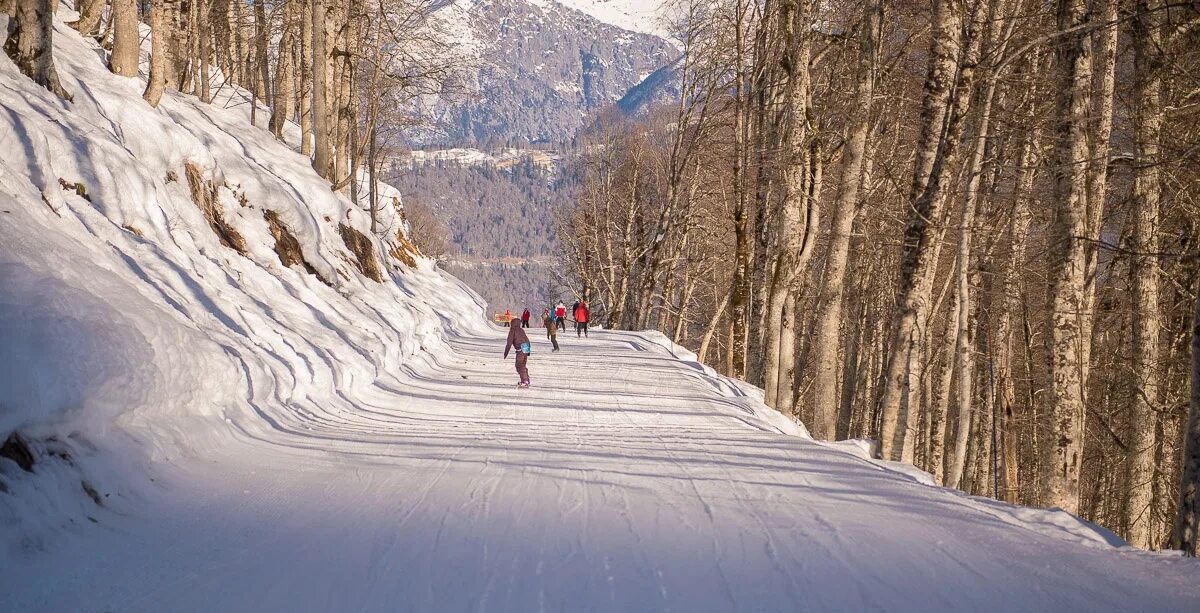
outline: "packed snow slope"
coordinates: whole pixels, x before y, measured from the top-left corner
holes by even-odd
[[[866,459],[851,445],[823,445],[762,404],[759,391],[716,375],[658,335],[597,331],[584,340],[567,333],[557,354],[535,328],[531,390],[516,390],[511,362],[501,359],[504,331],[486,324],[476,297],[424,260],[408,261],[400,220],[387,218],[383,238],[370,235],[361,207],[331,194],[302,157],[254,126],[232,87],[213,106],[171,94],[156,111],[140,102],[141,81],[108,75],[97,49],[59,24],[56,59],[74,102],[59,101],[0,60],[0,438],[18,431],[34,455],[30,472],[0,457],[0,611],[471,611],[1122,610],[1195,611],[1200,607],[1200,567],[1192,560],[1131,550],[1112,535],[1063,513],[1018,508],[931,486],[921,474]]]
[[[270,409],[271,421],[244,424],[200,457],[173,460],[154,471],[163,489],[121,513],[100,513],[100,524],[7,566],[0,583],[14,610],[257,611],[1194,611],[1200,600],[1200,576],[1194,561],[1118,549],[1068,515],[1018,509],[926,485],[852,454],[785,432],[764,415],[756,396],[678,356],[650,335],[599,331],[585,341],[566,336],[557,354],[534,329],[533,389],[517,391],[510,365],[500,359],[501,331],[456,337],[436,362],[398,369],[331,409]]]

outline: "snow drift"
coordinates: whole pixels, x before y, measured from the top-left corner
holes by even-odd
[[[418,367],[443,347],[445,336],[484,327],[479,300],[467,289],[414,254],[390,188],[384,188],[379,236],[371,235],[367,209],[336,194],[310,168],[308,159],[249,122],[249,107],[241,92],[226,84],[211,105],[181,94],[168,95],[157,110],[139,100],[144,81],[109,74],[97,46],[58,22],[55,56],[64,86],[74,94],[74,102],[62,101],[22,76],[7,58],[0,59],[0,352],[0,439],[18,431],[46,472],[54,462],[80,472],[102,471],[93,460],[137,465],[201,452],[237,431],[277,427],[297,415],[343,410],[349,398],[385,374]],[[29,501],[37,487],[62,487],[72,498],[86,495],[74,480],[67,485],[22,474],[0,460],[0,482],[18,495],[0,500],[0,523],[10,524],[19,513],[14,500]],[[106,486],[116,491],[137,479],[115,477]],[[47,501],[41,511],[55,514],[58,502]],[[17,539],[21,531],[5,530],[3,539]],[[299,130],[290,125],[289,136],[296,145]],[[260,126],[270,114],[259,108]]]

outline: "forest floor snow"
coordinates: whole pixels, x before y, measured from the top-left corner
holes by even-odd
[[[449,354],[393,383],[384,378],[350,410],[317,423],[242,434],[197,458],[175,460],[156,475],[162,489],[131,516],[105,515],[99,528],[0,574],[6,610],[171,611],[251,610],[706,611],[885,610],[1194,611],[1200,600],[1200,566],[1193,560],[1139,552],[1065,514],[1014,507],[931,486],[845,451],[788,433],[746,389],[676,356],[670,345],[651,335],[602,331],[583,341],[566,334],[557,354],[534,328],[533,389],[517,391],[511,361],[501,360],[502,332],[453,338]]]

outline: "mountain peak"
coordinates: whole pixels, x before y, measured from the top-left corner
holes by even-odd
[[[652,74],[674,61],[679,52],[666,38],[646,31],[655,27],[658,1],[644,0],[458,0],[439,9],[458,40],[458,47],[469,67],[464,76],[466,95],[440,95],[427,111],[433,127],[413,132],[411,144],[462,146],[559,142],[570,140],[594,113],[617,103]]]

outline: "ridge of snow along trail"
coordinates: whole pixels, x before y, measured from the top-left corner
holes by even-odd
[[[1200,566],[1194,560],[1133,550],[1109,532],[1061,512],[1016,507],[933,486],[923,473],[867,459],[853,444],[824,445],[763,404],[759,390],[717,375],[658,334],[596,331],[586,340],[563,334],[559,353],[533,328],[532,390],[516,390],[511,361],[501,360],[504,331],[487,323],[478,297],[407,248],[402,220],[389,208],[382,239],[371,234],[362,207],[332,194],[303,157],[248,122],[248,104],[232,86],[212,105],[170,93],[156,111],[141,104],[142,81],[109,75],[96,49],[58,22],[55,57],[74,103],[63,102],[21,76],[5,56],[0,60],[0,433],[13,449],[29,450],[30,467],[0,457],[0,611],[708,611],[881,610],[1200,611]]]

